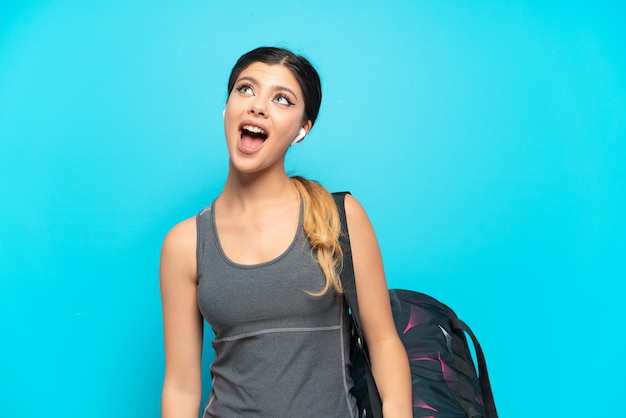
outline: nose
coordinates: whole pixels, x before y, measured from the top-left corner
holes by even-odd
[[[267,108],[263,99],[259,97],[258,97],[250,103],[250,106],[248,110],[248,113],[254,115],[263,117],[267,117]]]

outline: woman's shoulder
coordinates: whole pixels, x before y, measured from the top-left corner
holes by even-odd
[[[195,253],[196,238],[197,234],[196,216],[185,219],[170,229],[163,240],[163,251],[179,253],[183,252],[192,251]]]
[[[196,271],[196,225],[195,216],[184,220],[175,225],[167,234],[163,241],[161,253],[161,280],[162,286],[167,286],[168,283],[178,284],[183,277],[195,283]]]
[[[370,222],[367,214],[364,208],[358,200],[354,196],[350,194],[345,194],[345,204],[346,217],[348,221],[349,225],[352,224],[360,225],[364,223],[369,224]]]

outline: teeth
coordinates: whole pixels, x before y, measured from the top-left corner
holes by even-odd
[[[267,134],[260,128],[255,126],[249,125],[246,125],[242,126],[242,130],[243,129],[253,133],[260,134]]]

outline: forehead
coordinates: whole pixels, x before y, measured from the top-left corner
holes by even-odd
[[[300,96],[302,93],[301,88],[296,78],[288,67],[281,64],[276,64],[270,65],[256,61],[244,69],[238,76],[238,80],[246,77],[251,78],[263,86],[276,88],[285,87],[291,89]]]

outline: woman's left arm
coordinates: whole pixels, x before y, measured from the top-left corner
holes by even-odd
[[[412,417],[412,395],[410,371],[406,352],[398,336],[393,320],[380,249],[373,228],[365,211],[358,201],[350,195],[346,195],[345,202],[346,215],[351,244],[358,301],[360,309],[360,317],[364,335],[369,352],[374,377],[381,397],[384,417]]]

